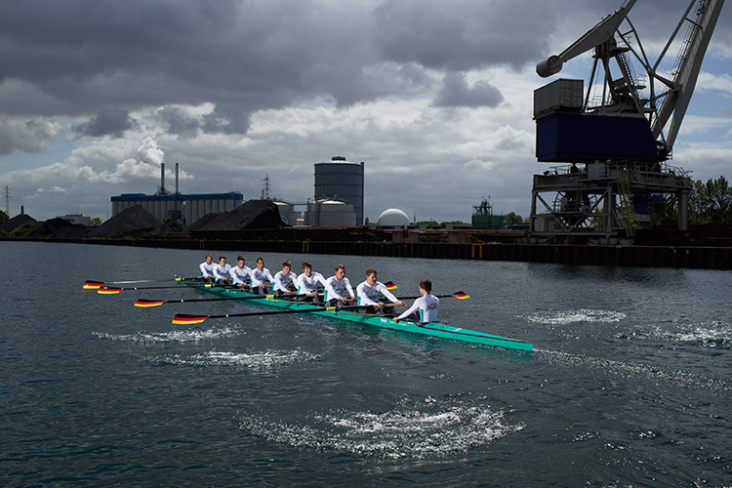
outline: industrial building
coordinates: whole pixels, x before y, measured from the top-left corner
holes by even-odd
[[[321,206],[326,201],[332,202],[338,201],[347,203],[351,205],[355,214],[354,222],[349,225],[363,226],[364,216],[364,162],[356,163],[347,161],[345,157],[335,155],[329,162],[315,163],[314,184],[314,205],[320,205],[318,208],[329,208]],[[319,225],[317,224],[310,224],[306,225]]]
[[[356,225],[356,214],[354,210],[354,206],[347,202],[336,199],[321,199],[308,202],[305,217],[305,225],[316,227],[352,227]]]
[[[140,193],[119,195],[111,197],[113,208],[113,216],[132,206],[140,205],[160,220],[182,220],[185,225],[189,225],[206,215],[210,213],[217,213],[231,211],[243,203],[243,196],[239,191],[219,194],[160,194],[148,195]]]

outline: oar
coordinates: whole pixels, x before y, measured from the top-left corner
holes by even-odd
[[[97,293],[110,295],[113,294],[118,294],[125,290],[147,290],[170,289],[185,289],[208,288],[232,288],[234,285],[219,285],[212,283],[203,283],[199,285],[191,285],[186,287],[176,286],[145,287],[112,287],[104,285],[98,289]]]
[[[171,280],[169,279],[164,279],[160,280],[142,280],[122,281],[106,282],[95,280],[86,280],[83,285],[83,289],[98,289],[106,284],[129,284],[138,283],[161,282],[166,282]],[[195,281],[199,278],[189,278],[177,277],[173,279],[178,282],[185,281]]]
[[[462,291],[459,291],[454,293],[446,295],[435,295],[436,298],[450,298],[450,297],[459,299],[463,300],[471,298],[470,295]],[[421,298],[422,295],[418,296],[406,297],[398,298],[401,300],[408,300]]]
[[[312,307],[314,308],[302,309],[293,309],[259,312],[240,313],[232,314],[210,315],[176,314],[171,322],[174,324],[185,325],[201,323],[208,319],[242,317],[268,315],[286,314],[303,313],[323,311],[336,312],[336,307]]]
[[[389,290],[393,290],[398,288],[398,286],[394,283],[391,281],[387,281],[389,282],[383,283],[385,287]]]
[[[228,297],[196,299],[184,299],[164,300],[142,299],[138,299],[133,306],[140,307],[151,307],[160,306],[167,303],[179,303],[200,302],[217,301],[240,300],[267,299],[276,299],[287,300],[294,298],[304,297],[308,294],[288,295],[277,296],[269,294],[271,295],[239,297]]]

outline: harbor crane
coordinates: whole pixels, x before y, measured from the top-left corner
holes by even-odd
[[[550,77],[560,72],[563,64],[588,51],[593,51],[593,65],[588,88],[584,90],[584,80],[559,79],[534,91],[534,116],[537,126],[536,155],[539,162],[560,163],[539,175],[534,175],[529,236],[538,239],[557,237],[605,243],[633,239],[638,229],[647,229],[665,222],[675,211],[678,230],[685,232],[688,226],[688,208],[691,180],[683,169],[668,164],[673,154],[673,146],[696,84],[701,65],[725,0],[691,0],[656,61],[651,63],[636,30],[628,15],[637,0],[627,0],[619,10],[602,20],[562,52],[538,63],[536,70],[541,77]],[[672,69],[666,55],[684,27],[686,33]],[[640,77],[635,73],[634,64],[640,64],[645,72]]]

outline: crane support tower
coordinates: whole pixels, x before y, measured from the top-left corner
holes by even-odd
[[[695,86],[700,67],[725,0],[692,0],[656,61],[649,60],[628,14],[637,0],[627,0],[621,8],[601,21],[561,53],[538,63],[536,72],[544,78],[557,74],[564,63],[588,51],[593,51],[594,62],[588,88],[584,90],[584,80],[558,79],[534,92],[534,116],[537,128],[536,155],[539,162],[558,163],[542,174],[534,175],[529,237],[575,236],[585,240],[605,242],[611,239],[632,239],[637,229],[647,229],[661,223],[675,212],[678,229],[686,232],[688,224],[688,204],[691,181],[684,169],[668,165],[675,140]],[[665,56],[683,27],[686,32],[673,68]],[[633,63],[641,64],[645,74],[637,76]]]

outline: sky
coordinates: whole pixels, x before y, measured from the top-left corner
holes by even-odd
[[[560,77],[589,80],[592,62],[589,53],[567,62],[559,75],[544,80],[535,73],[536,62],[565,49],[596,23],[622,6],[621,0],[451,0],[207,0],[28,0],[4,3],[0,25],[0,209],[6,210],[6,187],[11,218],[23,208],[39,221],[70,213],[106,219],[112,216],[110,197],[124,193],[154,193],[160,185],[160,161],[166,162],[166,188],[174,189],[174,164],[179,163],[181,193],[241,192],[246,200],[260,198],[268,175],[272,197],[299,204],[313,197],[314,164],[339,156],[365,164],[365,216],[374,221],[387,208],[399,208],[418,220],[469,221],[474,207],[488,197],[497,215],[514,212],[525,217],[530,213],[532,178],[552,166],[536,160],[532,91]],[[722,176],[732,181],[732,5],[724,6],[670,161],[701,181]],[[650,58],[657,57],[682,15],[688,0],[638,0],[629,15]]]

